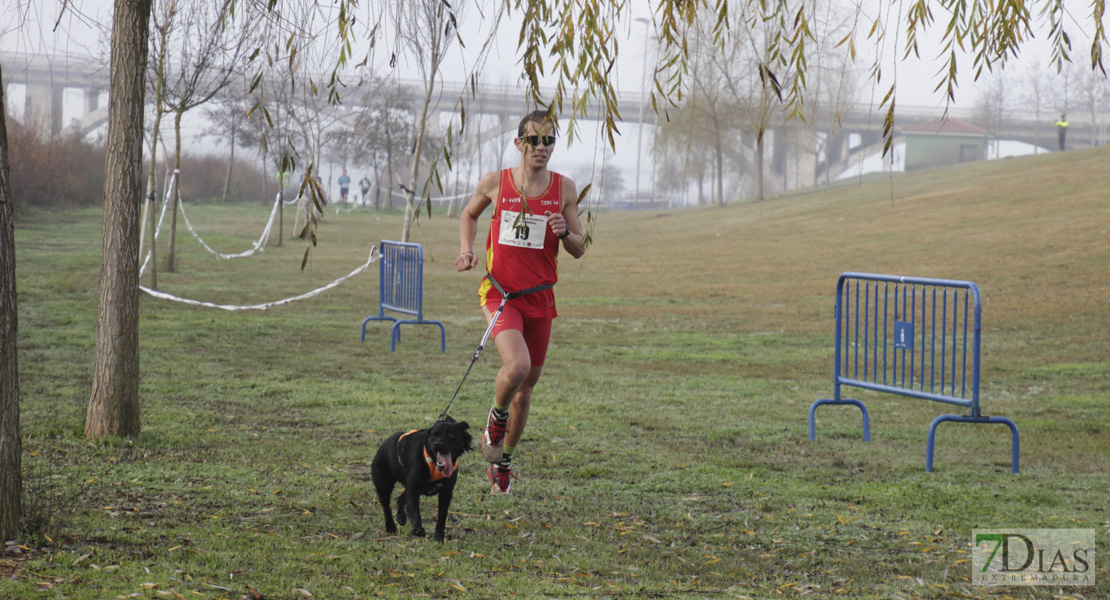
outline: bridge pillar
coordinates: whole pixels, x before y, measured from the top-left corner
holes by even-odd
[[[843,160],[848,155],[849,137],[848,133],[843,129],[839,129],[826,141],[826,164],[835,164]]]
[[[792,128],[791,133],[791,138],[789,146],[793,155],[793,168],[788,171],[787,182],[787,189],[795,189],[811,187],[816,185],[817,168],[816,133],[810,128]]]
[[[788,188],[786,179],[789,144],[789,129],[782,127],[771,129],[771,155],[770,166],[775,178],[766,177],[772,173],[765,173],[764,182],[775,181],[772,186],[765,187],[765,192],[774,189],[784,191]]]
[[[25,108],[24,114],[27,121],[35,120],[39,128],[51,135],[60,132],[62,123],[62,99],[64,90],[64,86],[47,83],[33,83],[29,82],[26,87]]]
[[[99,88],[84,88],[84,102],[85,106],[84,111],[86,115],[99,109],[99,98],[101,91]]]
[[[834,131],[826,131],[824,143],[824,161],[816,167],[816,174],[827,183],[831,182],[836,166],[841,164],[848,156],[849,142],[849,134],[842,128],[838,128]]]

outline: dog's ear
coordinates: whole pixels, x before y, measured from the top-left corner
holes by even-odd
[[[464,448],[468,451],[473,450],[473,442],[472,437],[468,431],[470,425],[465,421],[456,424],[458,432],[464,443]]]

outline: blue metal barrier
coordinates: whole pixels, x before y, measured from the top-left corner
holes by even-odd
[[[400,326],[405,323],[418,324],[433,324],[439,327],[441,334],[441,352],[445,352],[445,328],[441,322],[433,320],[424,320],[422,312],[422,299],[423,252],[421,244],[383,240],[381,246],[379,300],[379,315],[367,317],[362,324],[361,341],[365,341],[367,323],[376,320],[388,320],[393,322],[391,333],[391,352],[395,351],[396,344],[400,339]],[[415,319],[399,319],[385,314],[386,310],[413,316]]]
[[[1016,424],[1008,418],[982,416],[979,402],[981,325],[981,302],[978,288],[973,282],[845,272],[840,277],[837,285],[834,363],[834,398],[816,400],[809,409],[809,439],[815,440],[815,411],[819,405],[856,405],[862,412],[864,440],[870,441],[869,417],[865,405],[858,400],[841,398],[841,386],[850,386],[961,406],[968,409],[968,415],[941,415],[934,419],[929,428],[926,453],[926,471],[932,472],[936,428],[941,422],[998,423],[1009,426],[1012,440],[1012,473],[1018,473],[1020,445]]]

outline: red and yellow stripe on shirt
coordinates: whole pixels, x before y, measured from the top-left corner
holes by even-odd
[[[507,293],[550,283],[555,284],[558,279],[557,259],[560,241],[547,225],[545,213],[562,212],[562,175],[552,172],[548,188],[538,196],[525,198],[515,185],[510,168],[501,171],[498,192],[487,238],[487,269]],[[532,293],[510,301],[526,318],[543,319],[557,317],[553,289]],[[483,279],[479,291],[481,305],[500,301],[501,295],[488,279]]]

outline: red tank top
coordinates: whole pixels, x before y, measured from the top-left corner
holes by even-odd
[[[511,169],[503,169],[500,174],[500,182],[487,240],[487,268],[507,293],[550,283],[555,284],[558,279],[557,261],[559,241],[546,222],[545,212],[561,212],[562,176],[552,171],[549,185],[540,196],[524,198],[513,181]],[[527,294],[511,301],[525,317],[539,319],[557,317],[553,289]],[[492,301],[500,301],[501,295],[488,279],[483,279],[479,291],[480,300],[483,306]]]

